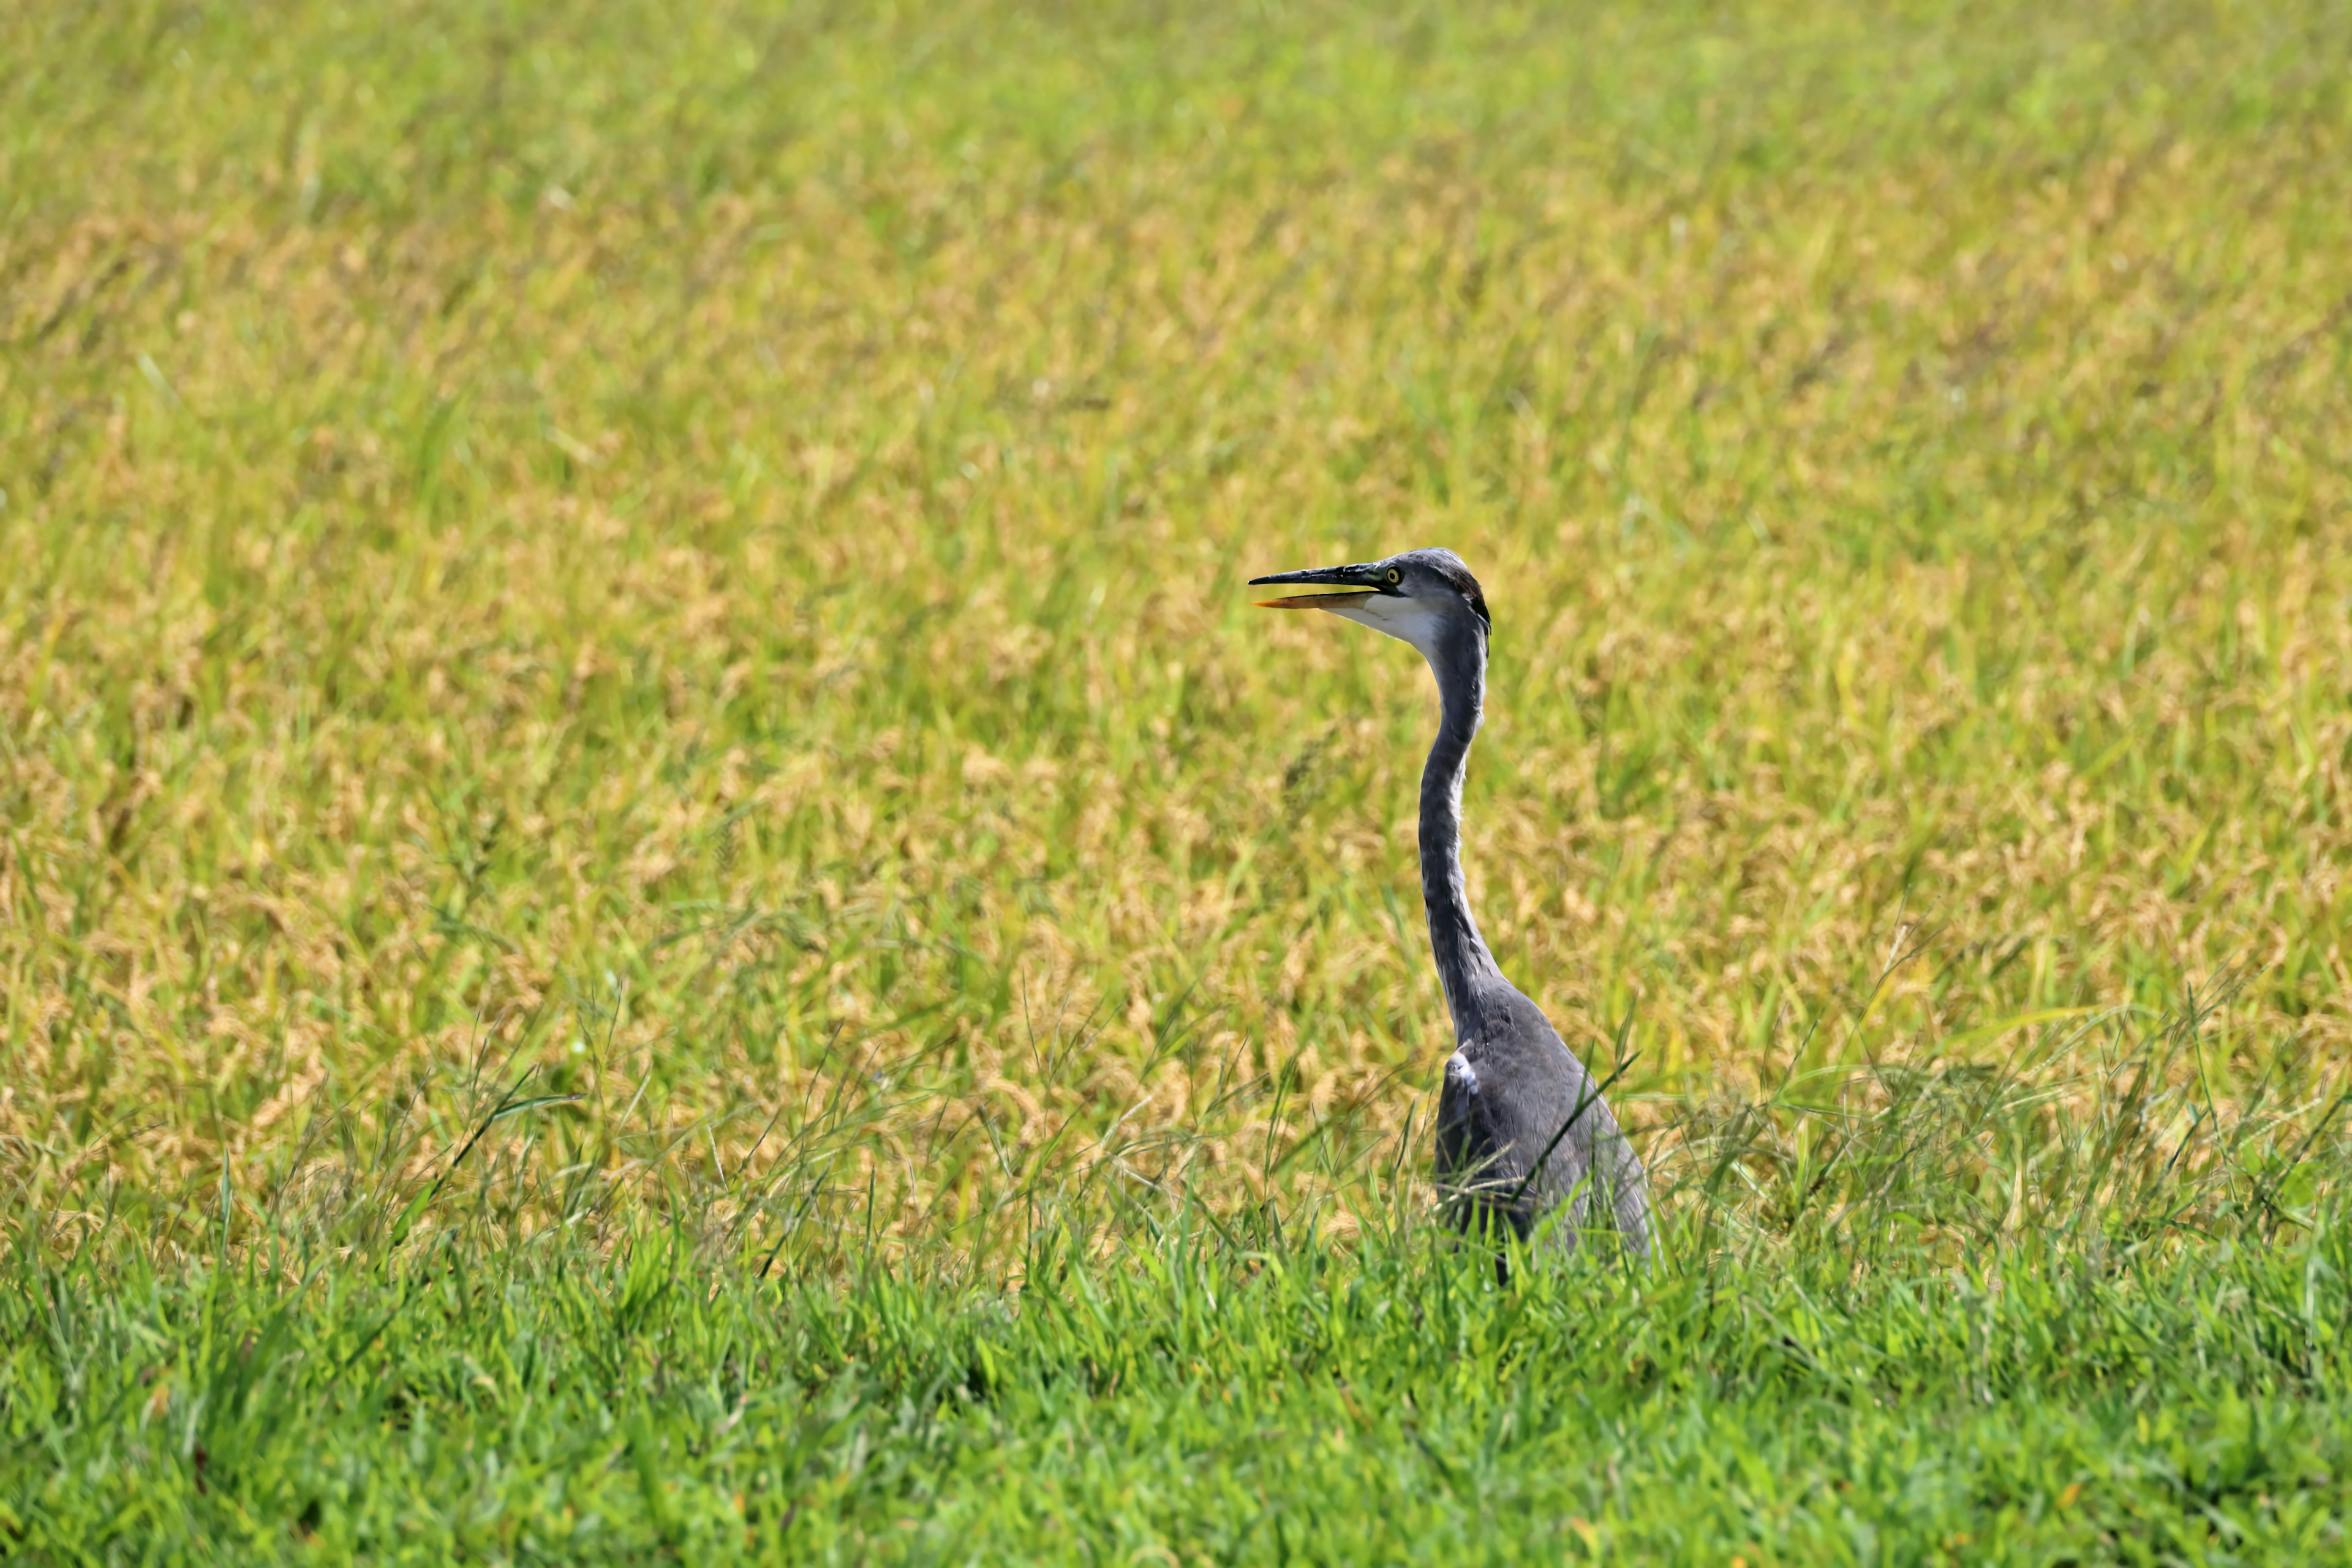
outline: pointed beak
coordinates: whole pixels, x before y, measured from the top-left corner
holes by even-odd
[[[1340,591],[1302,594],[1254,602],[1260,607],[1285,609],[1334,608],[1370,596],[1375,591],[1376,569],[1367,563],[1308,569],[1252,578],[1249,585],[1312,584]]]
[[[1301,595],[1253,602],[1256,607],[1282,609],[1300,609],[1327,608],[1372,596],[1368,591]]]

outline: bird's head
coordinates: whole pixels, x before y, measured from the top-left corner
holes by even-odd
[[[1284,573],[1251,579],[1251,585],[1313,585],[1324,591],[1259,601],[1263,608],[1325,610],[1412,644],[1435,665],[1443,653],[1474,648],[1482,656],[1491,621],[1479,584],[1463,562],[1449,550],[1424,547],[1374,562]]]

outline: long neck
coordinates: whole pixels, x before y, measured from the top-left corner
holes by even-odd
[[[1460,799],[1468,752],[1481,720],[1486,658],[1484,637],[1472,633],[1440,647],[1429,658],[1440,689],[1442,710],[1438,733],[1429,753],[1422,782],[1419,845],[1421,874],[1433,955],[1458,1037],[1468,1039],[1482,1032],[1492,986],[1501,983],[1501,974],[1469,911],[1460,857]]]

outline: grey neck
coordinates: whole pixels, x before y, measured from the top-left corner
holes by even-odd
[[[1440,725],[1425,765],[1421,790],[1419,843],[1421,875],[1433,956],[1459,1038],[1466,1040],[1483,1034],[1496,988],[1506,984],[1468,908],[1460,856],[1460,799],[1468,752],[1481,721],[1486,654],[1483,631],[1466,629],[1438,646],[1429,658],[1443,703]]]

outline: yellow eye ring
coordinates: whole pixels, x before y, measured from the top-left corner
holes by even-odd
[[[1390,568],[1386,574],[1388,582],[1391,584],[1398,584],[1401,580],[1401,570],[1394,568]]]

